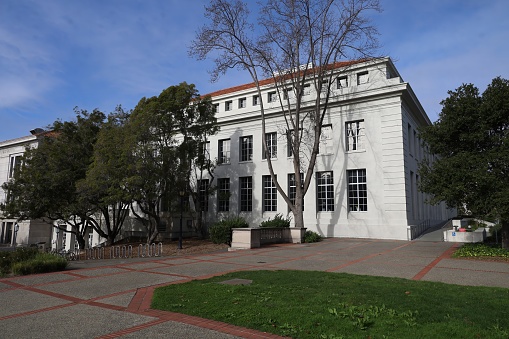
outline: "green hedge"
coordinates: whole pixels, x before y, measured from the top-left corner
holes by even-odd
[[[217,244],[226,244],[231,245],[232,239],[232,228],[248,228],[249,224],[241,217],[231,217],[222,220],[215,223],[209,228],[209,232],[211,241]]]
[[[274,219],[269,219],[265,221],[261,222],[260,227],[265,228],[286,228],[290,227],[291,217],[283,218],[283,215],[279,213],[275,215]]]
[[[0,276],[4,276],[11,273],[18,275],[23,275],[50,272],[64,270],[67,266],[67,259],[47,253],[41,253],[35,248],[18,248],[13,252],[0,252]]]
[[[68,265],[68,261],[63,257],[62,257],[47,253],[39,253],[35,258],[24,261],[17,262],[12,265],[12,273],[16,275],[25,275],[43,273],[58,271],[64,270]]]

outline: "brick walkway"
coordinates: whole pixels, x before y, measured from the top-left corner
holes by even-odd
[[[327,239],[321,243],[276,245],[259,249],[233,252],[221,252],[181,257],[169,257],[72,262],[68,271],[0,279],[0,337],[21,338],[135,338],[139,337],[166,338],[280,338],[273,335],[215,321],[174,313],[149,309],[153,290],[159,286],[215,276],[234,271],[256,269],[284,269],[313,270],[394,277],[467,285],[509,287],[509,263],[451,259],[450,255],[458,244],[440,242],[349,239]]]

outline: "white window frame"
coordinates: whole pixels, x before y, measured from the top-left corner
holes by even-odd
[[[262,178],[263,193],[262,198],[263,203],[262,204],[262,212],[277,212],[277,189],[275,184],[270,175],[263,175]]]
[[[316,172],[316,194],[317,212],[334,212],[334,192],[333,171],[324,171],[322,172]]]
[[[239,110],[241,108],[246,108],[247,105],[247,101],[245,97],[243,98],[238,99],[238,106]]]
[[[348,202],[348,212],[367,212],[368,208],[367,186],[367,182],[366,169],[353,169],[351,170],[347,170]]]
[[[231,111],[232,109],[233,104],[231,100],[230,101],[226,101],[225,104],[225,111]]]

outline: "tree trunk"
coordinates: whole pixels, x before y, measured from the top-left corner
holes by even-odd
[[[85,240],[82,234],[78,232],[76,235],[76,240],[78,243],[79,249],[84,249],[85,247]]]
[[[115,240],[115,235],[114,235],[110,233],[108,235],[106,244],[109,246],[113,245]]]
[[[501,244],[503,249],[509,249],[509,218],[502,217],[501,220],[501,226],[502,224],[501,231]]]

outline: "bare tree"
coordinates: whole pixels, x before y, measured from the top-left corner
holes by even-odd
[[[260,7],[257,26],[249,21],[250,13],[247,4],[239,0],[212,0],[205,8],[205,16],[210,22],[199,30],[189,49],[190,54],[201,60],[214,53],[215,66],[211,73],[213,82],[230,68],[238,68],[249,73],[255,85],[260,99],[262,88],[266,83],[275,86],[293,159],[296,191],[295,196],[289,197],[277,180],[265,139],[266,109],[262,100],[260,100],[263,145],[270,174],[273,181],[294,215],[295,227],[304,227],[303,216],[303,199],[309,187],[313,173],[319,148],[323,122],[328,110],[331,87],[335,78],[353,64],[371,58],[378,47],[377,32],[365,15],[370,11],[380,11],[379,0],[266,0]],[[316,95],[312,100],[302,97],[311,88],[315,88]],[[340,60],[355,60],[347,62]]]

